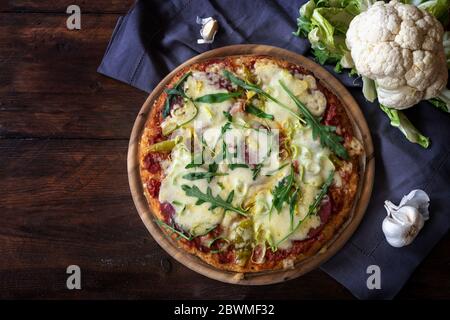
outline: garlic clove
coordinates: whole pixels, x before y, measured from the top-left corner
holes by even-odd
[[[213,40],[214,37],[218,29],[218,22],[215,20],[210,20],[204,25],[200,32],[201,35],[203,39],[208,40]]]
[[[403,225],[406,226],[410,226],[415,224],[419,221],[423,222],[423,218],[417,208],[410,206],[403,206],[398,210],[391,213],[393,217]]]
[[[202,39],[197,39],[197,43],[201,44],[212,43],[219,28],[219,26],[218,21],[212,18],[213,17],[203,18],[197,17],[196,23],[202,25],[200,32]]]

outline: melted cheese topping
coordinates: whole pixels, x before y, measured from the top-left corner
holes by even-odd
[[[285,105],[289,111],[272,101],[259,97],[251,92],[247,92],[247,101],[273,117],[273,121],[258,117],[241,110],[234,111],[238,98],[231,98],[219,103],[195,103],[198,110],[195,120],[185,124],[172,135],[183,137],[173,149],[169,160],[163,163],[164,178],[160,187],[159,202],[169,202],[175,209],[174,220],[177,226],[193,236],[201,235],[217,225],[221,225],[222,237],[233,243],[238,253],[235,263],[245,263],[249,257],[252,249],[258,244],[265,243],[273,248],[290,249],[293,240],[305,240],[310,230],[320,225],[320,217],[309,210],[325,181],[336,170],[330,159],[330,151],[313,138],[311,129],[301,124],[292,113],[299,114],[298,108],[280,85],[280,80],[304,103],[315,116],[322,116],[326,106],[325,96],[318,90],[315,78],[308,75],[294,75],[274,64],[264,60],[255,63],[252,77],[260,87]],[[208,73],[195,71],[188,77],[183,86],[185,94],[194,100],[204,95],[228,93],[223,76],[219,73]],[[235,155],[244,145],[242,161],[235,166],[224,160],[214,169],[217,175],[208,179],[188,180],[182,176],[191,173],[211,173],[210,163],[194,166],[187,166],[202,153],[198,150],[192,154],[188,147],[193,138],[202,145],[204,159],[212,160],[223,154],[224,146],[228,155]],[[232,206],[245,210],[247,218],[219,206],[211,210],[210,202],[197,203],[197,197],[187,196],[182,185],[198,188],[204,194],[210,188],[213,196],[226,200],[233,192]],[[293,183],[299,195],[292,208],[286,200],[279,211],[274,207],[274,191],[283,179],[287,178],[294,170],[294,162],[297,166]],[[281,128],[286,140],[284,160],[280,160],[279,151],[274,146],[279,139],[274,130]],[[249,157],[256,157],[258,165],[245,163]],[[227,118],[227,112],[233,113],[231,124]],[[173,120],[168,116],[162,125]],[[267,140],[260,140],[262,135]]]

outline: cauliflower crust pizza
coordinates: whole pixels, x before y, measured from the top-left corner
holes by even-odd
[[[166,235],[176,241],[181,249],[195,255],[218,269],[239,272],[254,272],[294,267],[295,263],[326,249],[327,242],[332,239],[350,217],[359,179],[359,157],[363,151],[362,145],[353,135],[352,125],[340,101],[315,78],[309,70],[282,60],[266,56],[246,55],[203,61],[184,68],[173,77],[162,94],[155,101],[140,140],[139,149],[140,173],[146,198],[157,223]]]

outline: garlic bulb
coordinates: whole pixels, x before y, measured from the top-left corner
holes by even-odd
[[[430,199],[424,191],[420,190],[413,190],[408,195],[404,196],[398,206],[389,201],[385,201],[385,207],[387,211],[387,217],[383,220],[382,229],[385,235],[387,242],[394,247],[402,247],[411,244],[423,226],[425,221],[428,220],[429,216],[428,208]]]

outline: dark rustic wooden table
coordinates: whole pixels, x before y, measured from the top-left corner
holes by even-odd
[[[187,269],[169,257],[152,239],[137,214],[129,191],[126,168],[126,157],[129,134],[136,116],[146,97],[146,93],[105,77],[96,72],[118,17],[126,13],[133,0],[62,1],[2,0],[0,4],[0,292],[0,298],[66,298],[70,299],[115,298],[211,298],[215,299],[268,298],[332,298],[353,299],[352,295],[342,286],[322,271],[316,270],[298,279],[281,284],[264,287],[244,287],[225,284],[210,280]],[[400,293],[397,298],[449,298],[450,236],[447,235],[423,262]],[[67,31],[65,11],[69,3],[80,5],[82,12],[82,29],[78,31]],[[72,264],[80,265],[82,272],[82,290],[66,290],[66,267]]]

